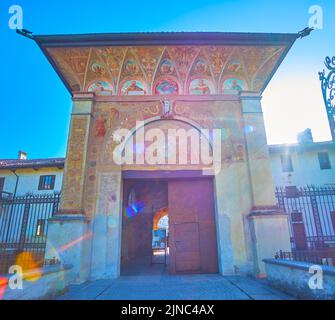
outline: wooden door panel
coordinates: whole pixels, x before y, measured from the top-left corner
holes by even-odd
[[[178,273],[195,272],[199,272],[200,268],[200,257],[199,252],[195,254],[195,253],[186,252],[180,253],[179,254],[177,250],[176,255],[176,272]]]
[[[213,180],[206,178],[199,178],[195,179],[169,180],[168,186],[170,237],[170,273],[187,272],[185,271],[204,273],[214,273],[218,271],[217,246],[214,206]]]
[[[187,222],[185,223],[181,223],[175,224],[174,229],[175,254],[176,272],[196,271],[200,271],[200,259],[199,236],[199,228],[198,223],[191,223]]]

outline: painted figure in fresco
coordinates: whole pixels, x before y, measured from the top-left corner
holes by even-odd
[[[138,68],[136,62],[132,60],[128,60],[125,67],[129,74],[135,74],[138,70]]]
[[[207,66],[204,60],[200,59],[202,60],[198,60],[195,66],[195,71],[198,73],[205,73],[207,70]]]
[[[230,72],[234,73],[238,72],[241,66],[240,61],[236,60],[232,61],[231,62],[228,66],[227,70]]]
[[[94,86],[92,86],[93,91],[104,91],[105,89],[103,84],[99,81],[95,83]]]
[[[106,119],[102,118],[98,118],[96,121],[95,126],[95,133],[96,137],[104,137],[106,133]]]
[[[163,117],[167,117],[171,116],[172,112],[172,106],[170,101],[166,98],[164,98],[162,103],[163,109]]]
[[[207,85],[204,79],[199,79],[197,85],[192,88],[191,89],[191,93],[198,94],[211,94],[209,86]]]
[[[123,93],[126,95],[142,95],[146,94],[146,91],[138,85],[136,80],[132,80],[129,85],[124,89]]]
[[[163,94],[177,94],[178,92],[178,87],[176,83],[172,81],[163,80],[157,85],[156,89],[156,93]]]
[[[93,72],[99,75],[103,75],[105,73],[105,69],[104,68],[101,64],[97,63],[92,64],[92,68],[91,66]]]
[[[236,154],[236,160],[239,161],[244,161],[244,147],[242,145],[238,145],[236,149],[237,153]]]
[[[96,81],[90,85],[88,89],[89,92],[97,92],[112,91],[112,87],[111,86],[108,82],[102,81]]]
[[[162,63],[161,68],[161,72],[164,74],[169,74],[173,73],[174,69],[171,61],[167,60],[164,60]]]
[[[241,91],[242,89],[242,88],[237,82],[237,80],[233,80],[232,83],[231,89],[234,90]]]
[[[223,89],[232,90],[240,91],[244,90],[244,82],[242,80],[235,78],[229,78],[231,79],[227,79],[224,83]]]

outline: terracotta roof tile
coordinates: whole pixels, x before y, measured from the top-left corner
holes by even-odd
[[[47,159],[33,159],[29,160],[9,159],[0,159],[0,169],[8,169],[13,170],[11,169],[30,168],[52,167],[64,167],[65,159],[66,158],[51,158]]]

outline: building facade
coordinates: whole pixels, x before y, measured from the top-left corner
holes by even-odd
[[[274,176],[281,180],[284,176],[272,168],[271,159],[278,165],[277,148],[268,149],[261,104],[262,93],[296,39],[297,34],[191,33],[153,33],[149,34],[116,34],[61,36],[34,36],[35,40],[72,94],[73,103],[66,161],[64,170],[60,210],[49,222],[46,259],[56,258],[62,262],[73,265],[72,280],[79,282],[92,279],[118,277],[127,264],[135,263],[151,251],[151,233],[155,217],[163,212],[169,216],[169,270],[170,274],[219,272],[226,275],[237,272],[259,276],[265,274],[262,259],[272,257],[277,250],[290,250],[290,237],[286,214],[276,205]],[[290,161],[286,159],[281,160],[287,169]]]
[[[2,197],[10,197],[23,196],[29,194],[39,195],[53,193],[60,193],[62,185],[63,172],[65,160],[64,158],[56,158],[52,159],[37,159],[33,160],[23,159],[7,159],[0,160],[0,193]]]
[[[308,185],[323,186],[334,186],[335,180],[335,172],[334,168],[335,164],[335,153],[334,142],[330,141],[324,142],[314,142],[283,145],[270,145],[269,147],[273,176],[275,185],[279,187],[291,186],[304,187]]]

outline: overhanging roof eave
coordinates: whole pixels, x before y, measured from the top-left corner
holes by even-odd
[[[155,33],[117,33],[97,34],[53,35],[38,35],[34,36],[34,40],[42,47],[85,47],[108,46],[124,46],[163,45],[245,45],[282,45],[291,46],[297,38],[298,34],[276,33],[236,33],[214,32],[159,32]]]

